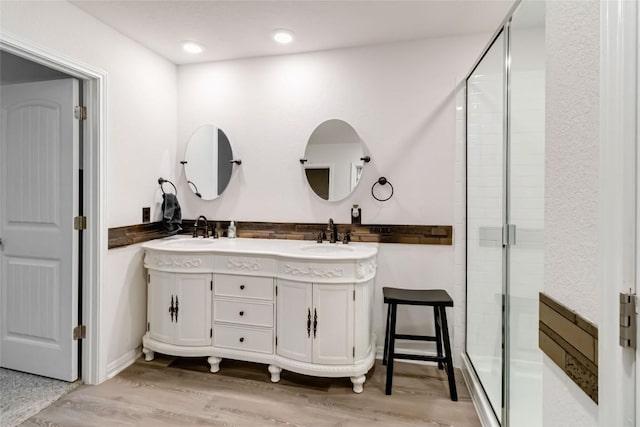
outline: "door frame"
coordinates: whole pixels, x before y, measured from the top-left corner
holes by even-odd
[[[88,331],[81,350],[82,369],[79,373],[83,382],[87,384],[98,384],[106,379],[106,362],[101,353],[102,347],[100,341],[100,302],[102,277],[103,273],[101,267],[106,256],[107,241],[106,216],[106,150],[107,130],[106,125],[107,97],[107,72],[64,56],[59,53],[20,38],[4,31],[0,31],[0,48],[10,53],[59,71],[79,79],[83,82],[83,101],[88,111],[87,118],[83,128],[83,154],[84,186],[83,190],[84,214],[87,218],[87,227],[83,234],[83,244],[82,253],[83,265],[81,281],[83,323]]]
[[[638,3],[621,0],[601,1],[600,37],[601,48],[600,67],[600,158],[598,246],[600,295],[602,303],[598,345],[599,372],[598,376],[599,414],[599,426],[634,426],[638,417],[636,413],[637,367],[635,350],[619,347],[619,292],[636,292],[637,229],[638,167],[637,149],[638,57]]]

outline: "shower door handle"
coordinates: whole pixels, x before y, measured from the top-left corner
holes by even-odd
[[[503,247],[516,245],[516,225],[514,224],[507,224],[506,227],[503,227],[502,246]]]

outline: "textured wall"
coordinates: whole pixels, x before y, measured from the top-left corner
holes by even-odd
[[[546,100],[545,265],[545,292],[597,324],[599,320],[597,266],[598,160],[599,104],[599,1],[551,1],[547,3],[546,25],[547,37]],[[583,399],[573,391],[578,388],[545,357],[543,419],[544,426],[585,426],[597,424],[597,406],[587,398]]]

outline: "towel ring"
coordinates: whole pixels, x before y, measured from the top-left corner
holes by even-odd
[[[375,199],[382,202],[389,200],[393,195],[394,191],[394,189],[391,183],[384,177],[380,177],[373,185],[371,189],[371,193],[374,199]],[[391,194],[386,198],[382,199],[377,197],[374,193],[374,190],[377,184],[383,186],[387,184],[390,186],[391,190]]]
[[[161,177],[159,178],[158,179],[158,183],[160,186],[161,190],[163,194],[166,194],[162,185],[163,183],[167,183],[171,184],[174,189],[174,192],[177,196],[177,191],[176,187],[172,182]]]

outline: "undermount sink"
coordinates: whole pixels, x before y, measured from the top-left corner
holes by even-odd
[[[326,254],[336,253],[353,252],[354,250],[352,247],[340,244],[314,244],[312,245],[302,246],[300,249],[305,252],[311,253]]]
[[[216,243],[215,239],[193,238],[182,238],[184,239],[179,239],[171,241],[164,243],[168,246],[179,248],[184,248],[199,247],[208,246]]]

